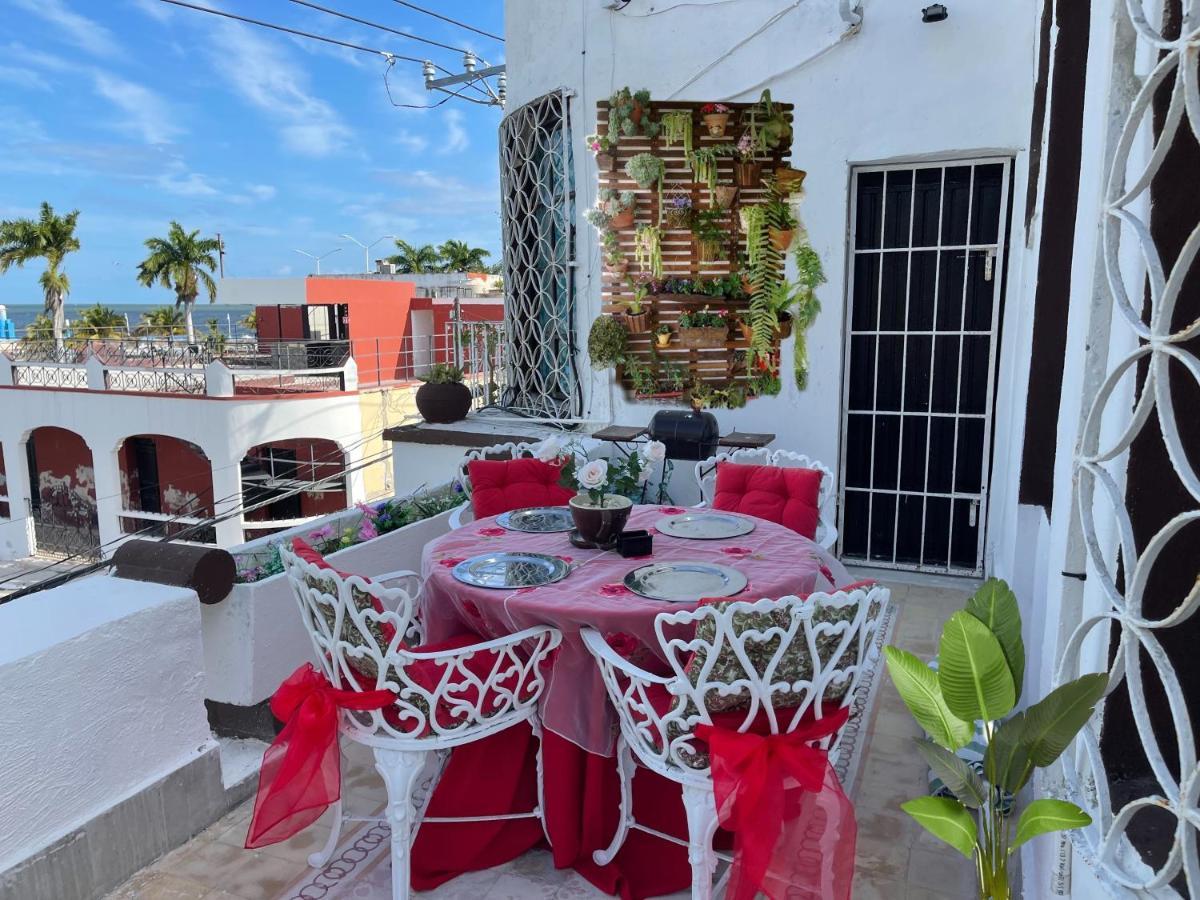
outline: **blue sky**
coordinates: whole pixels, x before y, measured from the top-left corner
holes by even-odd
[[[367,243],[389,232],[422,244],[456,237],[498,253],[499,213],[496,138],[499,110],[454,99],[433,110],[394,108],[383,85],[384,60],[151,0],[0,0],[0,219],[34,215],[44,199],[62,213],[78,207],[81,250],[68,258],[72,303],[166,302],[174,295],[135,284],[144,238],[165,233],[169,220],[225,237],[227,276],[302,276],[312,264],[293,249],[319,254],[343,245],[344,249],[322,262],[322,272],[362,271],[362,250],[338,236],[344,231]],[[462,56],[279,0],[193,0],[195,2],[404,55],[430,58],[457,72]],[[386,0],[319,0],[320,5],[476,52],[492,63],[503,62],[503,45]],[[419,4],[502,35],[502,0],[421,0]],[[428,103],[445,95],[425,92],[419,65],[398,61],[389,78],[395,102]],[[41,303],[37,265],[0,276],[0,303]]]

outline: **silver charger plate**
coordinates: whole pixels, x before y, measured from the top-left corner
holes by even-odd
[[[519,552],[500,552],[476,556],[457,564],[452,570],[453,577],[460,582],[473,586],[497,589],[507,589],[545,585],[561,580],[569,574],[571,568],[564,560],[546,554]]]
[[[655,522],[655,527],[660,533],[679,538],[705,540],[717,540],[735,537],[750,533],[755,529],[755,522],[749,518],[728,513],[714,512],[697,512],[665,517]]]
[[[566,532],[574,529],[574,521],[569,509],[565,507],[534,507],[512,510],[501,514],[495,519],[498,525],[509,530],[532,533],[549,533]]]
[[[740,572],[730,567],[703,562],[682,561],[652,564],[643,566],[628,573],[624,579],[625,586],[635,593],[651,599],[679,602],[692,602],[703,598],[732,596],[743,590],[748,584],[747,578]]]

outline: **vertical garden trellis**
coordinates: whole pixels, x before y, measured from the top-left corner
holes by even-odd
[[[569,98],[567,91],[556,91],[542,96],[508,113],[500,126],[500,166],[506,333],[509,343],[507,358],[508,383],[502,397],[502,405],[529,415],[555,419],[579,415],[581,404],[574,333],[575,299],[575,226]]]

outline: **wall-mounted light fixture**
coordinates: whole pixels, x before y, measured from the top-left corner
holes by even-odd
[[[948,17],[948,9],[944,4],[936,3],[922,9],[922,21],[925,23],[933,23],[943,21]]]

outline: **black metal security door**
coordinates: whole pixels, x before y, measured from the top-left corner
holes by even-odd
[[[1010,160],[992,159],[858,168],[853,172],[849,314],[842,439],[840,526],[842,556],[877,566],[959,574],[982,572],[995,365],[1008,213]]]

